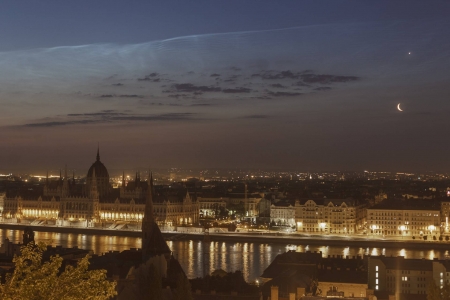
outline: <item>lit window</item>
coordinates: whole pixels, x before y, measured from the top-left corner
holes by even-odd
[[[378,284],[378,279],[376,279],[376,284]]]
[[[376,284],[375,289],[378,290],[378,285],[377,286]]]
[[[376,272],[376,278],[378,278],[378,272]]]
[[[376,266],[376,271],[378,271],[378,266]]]

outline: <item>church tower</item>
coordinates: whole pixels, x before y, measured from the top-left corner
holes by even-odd
[[[146,200],[144,215],[142,223],[142,258],[144,262],[151,258],[151,257],[163,255],[170,255],[171,252],[167,244],[163,238],[160,230],[157,224],[156,224],[153,212],[153,201],[154,195],[153,180],[152,175],[149,171],[149,179]]]
[[[99,193],[97,187],[97,182],[95,170],[94,168],[92,175],[91,184],[90,186],[89,197],[92,201],[92,217],[95,221],[99,219]]]
[[[69,185],[67,173],[67,164],[65,167],[65,175],[63,180],[63,184],[62,188],[61,197],[64,198],[69,196]]]

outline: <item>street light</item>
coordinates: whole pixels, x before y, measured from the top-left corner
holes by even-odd
[[[434,229],[435,231],[435,226],[434,225],[430,225],[429,227],[428,225],[428,228],[431,234],[432,237],[433,234]]]
[[[321,229],[321,231],[324,231],[324,229],[326,225],[327,224],[323,222],[319,224],[319,225]]]
[[[405,226],[403,225],[400,226],[402,236],[402,240],[404,237],[403,232],[404,234]]]
[[[371,224],[373,225],[370,226],[372,233],[373,237],[375,234],[376,225]]]

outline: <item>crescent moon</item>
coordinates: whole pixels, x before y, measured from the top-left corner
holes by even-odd
[[[403,111],[400,107],[400,102],[397,106],[397,109],[402,112]]]

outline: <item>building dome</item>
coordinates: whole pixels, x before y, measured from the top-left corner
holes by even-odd
[[[96,161],[92,164],[88,171],[87,176],[86,185],[87,183],[87,190],[89,190],[92,182],[93,175],[95,169],[95,177],[100,198],[101,197],[102,198],[108,194],[109,194],[110,188],[111,187],[109,183],[109,174],[106,167],[104,165],[100,160],[99,150],[98,149],[97,154]]]
[[[109,180],[109,175],[107,170],[103,163],[99,160],[98,160],[94,162],[89,169],[87,175],[87,180],[92,179],[94,168],[95,170],[95,176],[97,177],[101,177],[105,178],[106,176]]]

